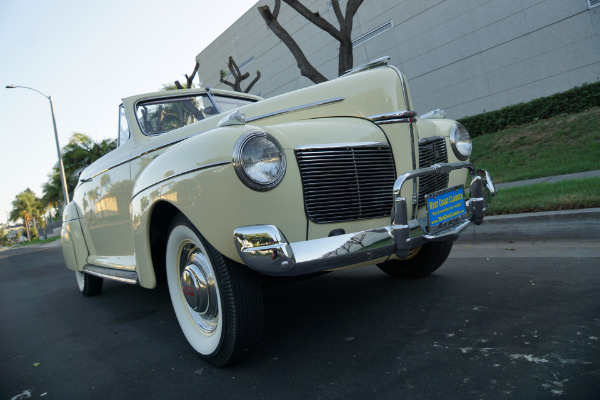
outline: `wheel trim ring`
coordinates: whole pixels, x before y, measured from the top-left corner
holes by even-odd
[[[204,357],[209,357],[213,354],[218,351],[221,345],[224,333],[224,322],[221,316],[223,310],[220,295],[218,276],[216,282],[217,302],[220,312],[217,324],[215,330],[209,333],[202,331],[193,319],[188,309],[187,303],[183,295],[180,285],[180,272],[181,268],[179,258],[181,253],[182,245],[190,242],[194,243],[212,266],[211,259],[203,241],[195,230],[186,224],[181,223],[173,227],[170,232],[167,241],[166,259],[167,277],[169,292],[172,302],[174,311],[182,331],[187,340],[194,350]]]
[[[215,282],[214,273],[210,264],[201,250],[193,241],[187,240],[181,244],[178,259],[179,282],[180,294],[185,305],[189,316],[196,326],[203,334],[208,335],[213,334],[219,323],[220,316],[218,300],[218,288]],[[193,270],[197,276],[201,276],[206,282],[208,287],[206,293],[208,299],[207,312],[199,312],[192,308],[189,303],[183,287],[183,277],[186,270],[188,271]]]

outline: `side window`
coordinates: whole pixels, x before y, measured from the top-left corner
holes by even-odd
[[[125,113],[123,104],[121,104],[119,108],[119,127],[118,142],[118,146],[120,146],[126,142],[130,137],[130,133]]]

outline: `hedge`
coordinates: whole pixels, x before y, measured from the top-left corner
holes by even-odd
[[[516,126],[534,122],[540,119],[545,119],[560,115],[575,113],[594,107],[600,106],[600,82],[585,84],[567,91],[559,93],[546,97],[536,99],[526,103],[521,103],[505,107],[501,109],[463,118],[458,121],[466,127],[471,137],[475,137],[504,130],[510,126]]]

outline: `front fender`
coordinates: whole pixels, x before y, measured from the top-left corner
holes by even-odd
[[[151,161],[136,181],[132,209],[134,239],[140,283],[144,286],[145,267],[152,271],[152,260],[150,244],[150,227],[157,211],[176,209],[185,215],[213,247],[230,259],[241,262],[233,237],[234,230],[242,226],[269,224],[285,229],[287,238],[292,241],[307,241],[308,224],[304,206],[302,184],[294,150],[297,146],[355,142],[386,141],[386,137],[377,126],[363,119],[336,117],[293,122],[263,127],[265,131],[273,135],[283,147],[287,161],[286,173],[280,184],[272,190],[261,192],[250,189],[240,181],[233,167],[232,160],[235,143],[243,133],[253,129],[263,129],[256,126],[246,125],[216,129],[190,138],[172,147]],[[170,207],[157,207],[162,203],[168,203]],[[169,226],[159,226],[164,233]]]

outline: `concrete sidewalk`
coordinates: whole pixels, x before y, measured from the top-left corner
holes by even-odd
[[[596,177],[600,177],[600,169],[595,171],[590,171],[570,174],[539,178],[520,181],[515,182],[501,183],[494,186],[499,189],[523,186],[534,184],[545,183],[553,183],[566,180],[572,180],[588,178]]]

